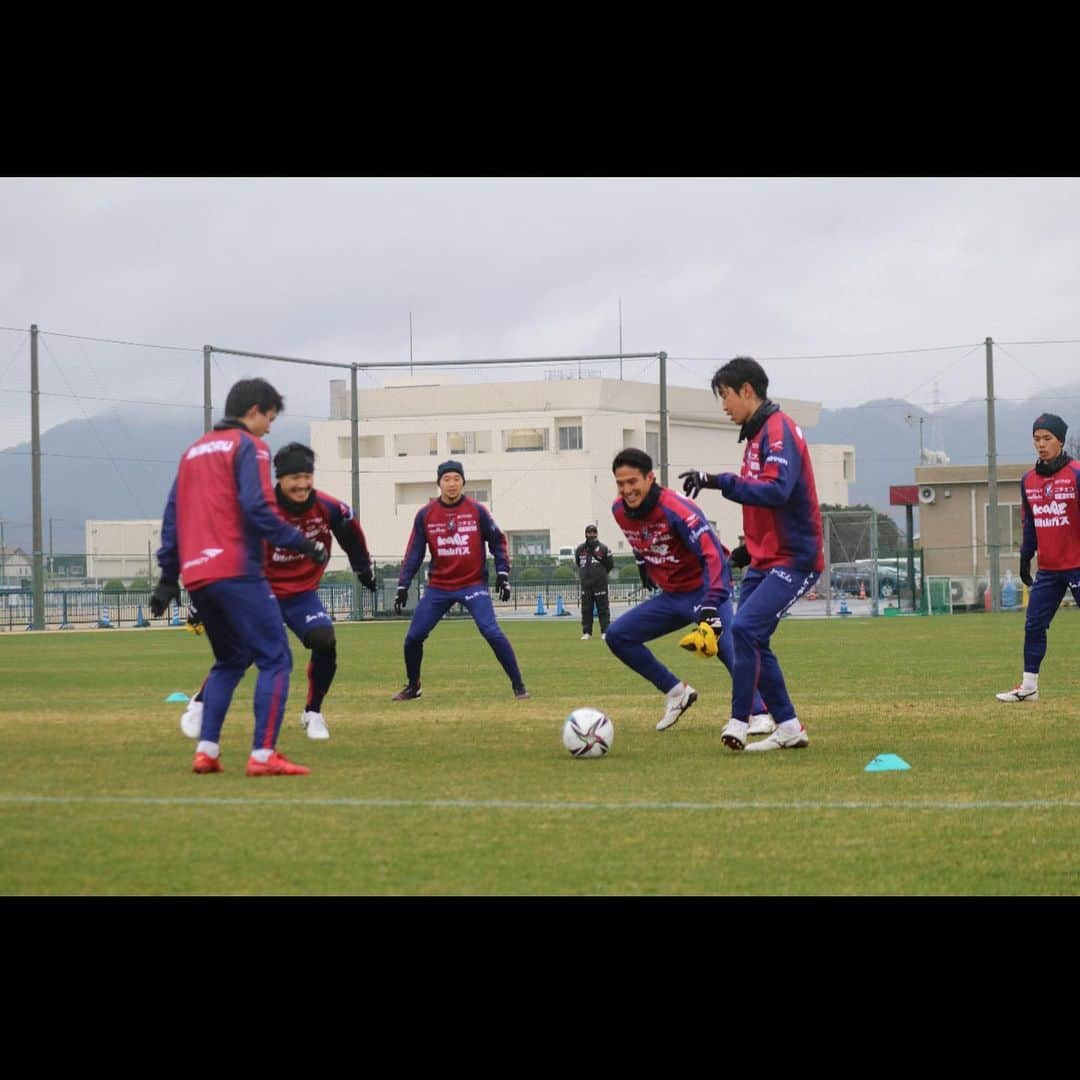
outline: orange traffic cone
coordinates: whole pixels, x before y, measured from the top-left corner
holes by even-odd
[[[860,581],[859,596],[859,600],[866,600],[866,594],[865,583]]]

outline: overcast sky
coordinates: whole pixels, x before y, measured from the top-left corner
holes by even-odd
[[[1080,379],[1079,344],[1029,344],[1080,341],[1080,182],[1072,179],[23,179],[0,179],[0,327],[0,368],[0,448],[28,437],[28,326],[36,322],[42,331],[42,426],[101,410],[114,399],[167,401],[193,408],[202,399],[201,346],[207,344],[344,363],[410,359],[409,313],[415,362],[616,352],[621,329],[624,352],[667,351],[671,381],[705,387],[719,362],[741,352],[764,360],[774,393],[841,407],[884,396],[904,397],[927,408],[985,395],[985,337],[1002,343],[995,362],[995,392],[1013,398]],[[284,387],[293,411],[325,416],[329,372],[221,359],[215,371],[216,386],[242,374],[265,374]],[[60,334],[180,347],[193,352],[83,341]],[[654,363],[625,366],[626,376],[656,380]],[[587,366],[617,378],[618,364]],[[378,385],[382,374],[363,378],[360,387]]]

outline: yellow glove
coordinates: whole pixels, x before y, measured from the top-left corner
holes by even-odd
[[[204,625],[196,613],[192,610],[189,614],[188,618],[185,624],[185,629],[197,635],[202,635],[205,630]]]
[[[685,635],[678,643],[680,647],[693,652],[703,658],[715,657],[718,652],[717,636],[712,626],[708,623],[703,621],[696,628]]]

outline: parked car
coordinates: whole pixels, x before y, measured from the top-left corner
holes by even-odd
[[[832,588],[838,591],[856,595],[862,590],[869,596],[872,590],[873,574],[873,560],[858,560],[850,563],[833,563],[831,569],[831,579]],[[897,566],[895,561],[879,562],[877,566],[878,596],[882,598],[890,598],[902,591],[910,593],[911,587],[907,572],[906,560]],[[919,570],[916,566],[916,584],[920,579]]]

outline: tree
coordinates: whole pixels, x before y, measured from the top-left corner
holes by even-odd
[[[877,517],[877,556],[892,556],[906,551],[906,537],[893,519],[866,504],[847,506],[821,504],[820,508],[825,526],[825,515],[829,513],[830,545],[830,557],[833,562],[846,562],[872,557],[871,544],[871,514]]]

